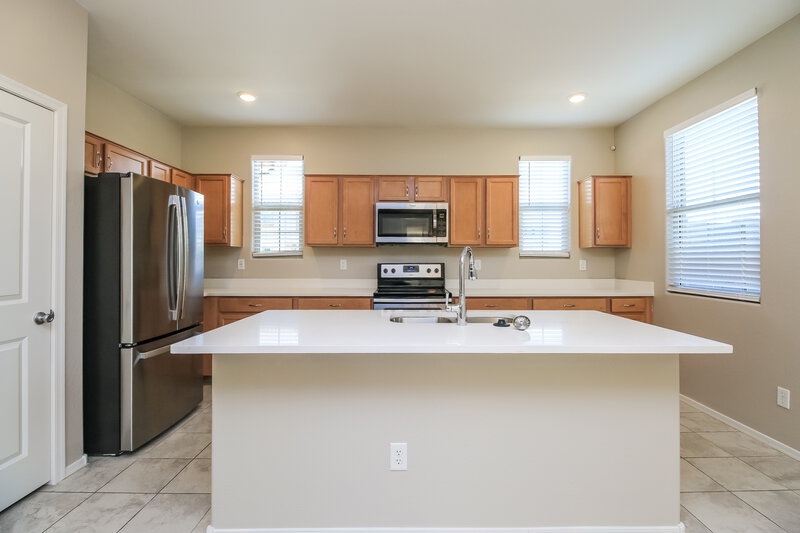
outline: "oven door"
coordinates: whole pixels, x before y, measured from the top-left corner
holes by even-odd
[[[373,309],[378,310],[444,310],[446,304],[444,299],[420,298],[373,298]]]
[[[447,243],[447,203],[393,203],[377,202],[376,207],[376,243]]]

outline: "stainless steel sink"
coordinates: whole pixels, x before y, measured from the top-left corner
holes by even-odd
[[[440,316],[395,316],[390,318],[390,321],[398,323],[414,323],[418,324],[427,323],[456,323],[456,318]]]
[[[457,317],[418,315],[416,316],[395,316],[390,318],[390,321],[398,323],[414,323],[418,324],[429,323],[457,323]],[[514,318],[513,314],[503,316],[466,316],[467,323],[495,323],[502,318],[510,325]]]

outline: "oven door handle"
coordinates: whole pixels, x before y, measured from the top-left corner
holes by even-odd
[[[373,303],[389,303],[393,304],[414,303],[420,303],[443,304],[447,301],[443,298],[404,298],[400,299],[396,298],[373,298]]]

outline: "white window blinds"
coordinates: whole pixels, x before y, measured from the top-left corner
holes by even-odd
[[[253,194],[252,205],[252,253],[253,257],[284,255],[302,255],[303,243],[303,207],[304,173],[302,156],[252,156],[252,190]]]
[[[519,229],[520,241],[519,252],[521,256],[536,256],[569,257],[570,247],[569,209],[570,205],[570,156],[521,156],[519,163]]]
[[[756,302],[760,300],[760,185],[758,104],[754,89],[728,102],[666,132],[667,222],[667,291],[696,294]]]

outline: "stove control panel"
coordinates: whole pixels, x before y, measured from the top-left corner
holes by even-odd
[[[403,279],[414,278],[444,278],[444,263],[378,263],[378,278],[399,278]]]

